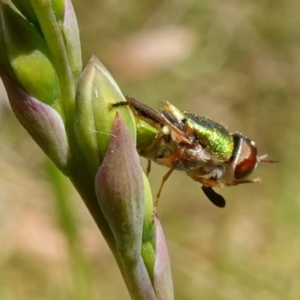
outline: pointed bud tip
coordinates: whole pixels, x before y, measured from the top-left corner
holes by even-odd
[[[125,123],[133,138],[135,140],[136,133],[134,119],[131,110],[127,107],[122,107],[114,109],[110,109],[112,103],[125,101],[122,93],[112,77],[96,56],[92,56],[83,71],[79,80],[76,98],[75,115],[75,129],[78,142],[89,163],[91,168],[96,170],[103,159],[109,143],[112,128],[117,110],[122,118]]]
[[[161,224],[158,218],[155,216],[154,220],[156,228],[156,251],[154,271],[154,288],[158,299],[174,299],[173,290],[173,284],[169,256],[165,238]]]

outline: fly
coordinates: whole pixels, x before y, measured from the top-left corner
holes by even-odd
[[[220,195],[214,191],[213,187],[219,187],[232,186],[247,183],[258,183],[262,181],[259,177],[248,179],[248,177],[256,167],[258,163],[274,163],[276,160],[269,159],[267,155],[258,156],[256,147],[254,142],[243,135],[239,133],[230,133],[223,125],[208,118],[200,116],[196,114],[180,110],[169,102],[164,101],[160,111],[156,111],[143,103],[130,96],[125,95],[127,102],[120,102],[112,105],[112,107],[124,105],[128,105],[132,110],[137,122],[137,126],[143,126],[139,123],[147,124],[156,129],[155,135],[140,146],[138,145],[137,149],[140,155],[155,163],[169,167],[169,170],[163,178],[156,197],[156,206],[165,182],[174,170],[179,170],[183,171],[194,180],[201,184],[203,192],[212,203],[219,207],[225,207],[226,203],[225,199]]]

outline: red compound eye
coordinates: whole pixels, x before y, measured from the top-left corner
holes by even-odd
[[[248,176],[255,168],[257,164],[257,150],[252,141],[242,136],[238,135],[234,136],[234,137],[236,144],[237,150],[235,163],[236,163],[234,170],[234,178],[237,180],[242,179]]]

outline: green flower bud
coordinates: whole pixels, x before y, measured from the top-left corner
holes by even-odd
[[[53,9],[55,15],[57,20],[62,20],[64,18],[65,8],[65,1],[71,2],[68,0],[51,0]],[[40,1],[42,0],[39,0]]]
[[[3,74],[1,74],[2,79],[5,86],[12,109],[17,118],[35,141],[56,165],[62,172],[66,171],[68,165],[69,151],[68,142],[63,121],[57,111],[48,105],[41,102],[28,94],[15,85],[8,77]]]
[[[141,253],[151,279],[153,282],[153,277],[155,258],[155,236],[156,232],[155,225],[153,221],[153,199],[150,185],[146,175],[143,172],[144,194],[144,214],[143,231],[142,246]]]
[[[147,123],[140,119],[136,119],[137,137],[137,149],[139,150],[143,149],[149,145],[154,139],[157,135],[158,134],[158,130]]]
[[[92,171],[95,173],[103,159],[109,142],[111,137],[111,131],[113,122],[117,111],[119,112],[134,140],[135,140],[135,130],[134,119],[130,109],[125,106],[111,109],[111,104],[114,103],[125,101],[123,94],[107,70],[95,56],[93,56],[83,71],[79,80],[75,108],[75,131],[78,143],[87,160]]]
[[[143,225],[144,239],[146,240],[151,239],[149,238],[153,236],[154,225],[153,220],[153,199],[150,185],[147,177],[143,172],[144,195],[145,208],[144,213],[144,221]]]
[[[155,245],[153,245],[153,241],[152,239],[145,242],[143,242],[141,252],[142,257],[145,265],[147,269],[147,271],[152,282],[154,281],[154,271],[155,253]]]
[[[3,29],[3,27],[2,14],[0,10],[0,54],[1,52],[0,59],[0,66],[2,70],[6,74],[19,86],[21,86],[21,85],[14,73],[14,71],[11,66],[8,58],[7,49],[5,43]],[[1,5],[0,7],[1,9]]]
[[[55,71],[49,57],[49,55],[46,44],[43,38],[39,33],[29,22],[16,12],[9,6],[4,4],[2,8],[2,23],[4,40],[7,51],[9,61],[15,75],[25,91],[40,100],[51,105],[57,98],[59,93],[59,88]]]

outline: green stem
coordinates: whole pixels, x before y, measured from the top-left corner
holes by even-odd
[[[100,208],[97,197],[95,193],[95,186],[93,178],[89,178],[89,177],[82,174],[81,168],[76,168],[75,166],[74,170],[71,170],[71,174],[70,179],[76,189],[80,195],[84,202],[97,225],[108,244],[110,248],[113,252],[115,254],[114,252],[116,248],[116,243],[114,239],[110,228]]]

